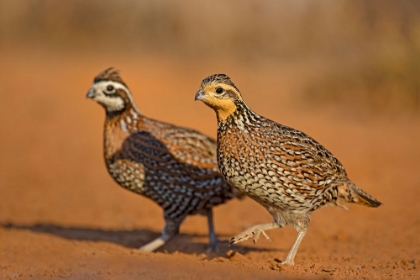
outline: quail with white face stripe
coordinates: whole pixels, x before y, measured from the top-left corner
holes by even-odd
[[[145,252],[154,251],[178,233],[181,224],[186,216],[198,213],[206,215],[208,220],[210,243],[209,250],[215,250],[217,246],[217,238],[214,231],[212,209],[215,206],[223,203],[239,194],[233,190],[218,171],[216,155],[216,141],[209,137],[195,130],[177,126],[148,118],[139,111],[134,103],[129,89],[115,69],[109,68],[97,75],[92,86],[86,96],[96,101],[105,108],[106,114],[104,133],[104,156],[107,168],[113,179],[124,188],[151,199],[163,208],[165,226],[160,237],[143,246],[139,250]]]

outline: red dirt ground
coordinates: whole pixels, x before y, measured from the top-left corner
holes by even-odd
[[[413,117],[378,117],[338,110],[309,110],[304,106],[297,106],[299,100],[290,97],[304,77],[298,69],[283,68],[275,71],[261,67],[254,71],[240,68],[229,62],[215,66],[209,63],[166,61],[162,58],[128,57],[93,54],[77,55],[14,50],[2,52],[0,66],[2,106],[0,113],[0,279],[222,279],[300,279],[304,278],[331,279],[417,279],[420,253],[420,206],[418,202],[420,186],[420,119]],[[151,202],[117,186],[106,173],[102,157],[102,126],[104,113],[100,107],[84,97],[95,74],[109,66],[117,66],[133,92],[138,106],[146,115],[174,123],[196,128],[214,137],[216,128],[214,113],[202,104],[193,102],[193,96],[203,78],[212,73],[222,71],[230,74],[242,92],[247,103],[258,112],[280,122],[305,131],[323,144],[336,155],[345,166],[353,181],[384,203],[379,209],[350,205],[349,212],[339,208],[325,208],[312,214],[312,223],[296,257],[294,267],[282,267],[278,262],[284,258],[297,235],[293,227],[270,231],[271,243],[262,238],[255,246],[250,240],[229,248],[227,239],[252,225],[271,221],[270,215],[260,206],[249,199],[230,202],[215,209],[215,226],[222,243],[218,254],[208,256],[204,254],[208,242],[206,220],[200,216],[189,217],[181,228],[181,234],[156,253],[139,254],[135,248],[158,236],[163,224],[160,209]]]

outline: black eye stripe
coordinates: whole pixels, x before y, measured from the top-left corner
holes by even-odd
[[[104,91],[103,90],[104,96],[105,94],[107,98],[122,98],[118,93],[114,92],[115,93],[111,93]]]

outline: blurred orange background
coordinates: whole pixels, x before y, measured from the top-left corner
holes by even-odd
[[[308,133],[335,154],[345,166],[352,180],[384,203],[384,207],[374,210],[354,207],[347,213],[333,208],[319,211],[313,215],[313,223],[296,261],[308,263],[319,250],[319,240],[335,240],[338,251],[354,256],[354,243],[341,241],[340,236],[365,236],[371,246],[381,246],[377,236],[382,236],[390,247],[386,253],[367,251],[380,262],[396,262],[400,277],[410,277],[412,265],[401,266],[402,258],[407,263],[419,253],[420,244],[416,235],[420,228],[419,206],[420,114],[420,2],[383,0],[365,1],[303,1],[235,0],[231,1],[73,0],[64,1],[44,0],[0,0],[0,68],[2,105],[0,111],[0,228],[0,238],[11,245],[0,251],[0,261],[10,266],[2,271],[7,274],[19,272],[23,278],[32,273],[41,277],[50,267],[47,260],[57,253],[54,248],[72,251],[51,276],[58,277],[64,267],[72,267],[72,276],[86,275],[68,263],[81,257],[77,249],[70,250],[76,239],[77,247],[89,252],[106,251],[105,255],[123,257],[127,248],[135,248],[159,233],[163,224],[160,209],[151,202],[119,188],[107,174],[102,157],[103,108],[84,98],[95,75],[109,66],[116,67],[129,87],[140,110],[147,116],[196,129],[216,137],[216,119],[213,111],[193,99],[202,79],[214,73],[227,73],[239,88],[247,104],[260,114]],[[231,202],[215,210],[216,233],[227,238],[256,223],[269,222],[271,218],[262,207],[249,200]],[[186,266],[200,260],[191,256],[205,250],[207,229],[203,217],[191,217],[180,230],[187,235],[162,250],[185,252]],[[296,235],[293,228],[276,231],[277,241],[270,244],[262,242],[255,248],[281,248],[280,252],[255,252],[245,246],[240,252],[257,264],[256,270],[242,271],[247,276],[272,270],[266,262],[288,251]],[[40,263],[24,270],[28,256],[21,251],[28,247],[45,254],[45,267]],[[319,261],[331,262],[328,246],[323,248]],[[379,277],[392,273],[384,268]],[[143,234],[129,234],[141,230],[151,231]],[[86,239],[100,244],[82,243]],[[368,229],[369,225],[378,228],[373,232]],[[117,241],[129,235],[129,241]],[[315,268],[307,268],[311,277]],[[369,246],[360,241],[359,247]],[[371,275],[368,269],[361,274]],[[59,235],[65,239],[54,241]]]

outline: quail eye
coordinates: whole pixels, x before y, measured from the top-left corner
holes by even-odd
[[[215,91],[216,93],[220,94],[224,92],[224,89],[221,87],[217,87]]]
[[[106,89],[107,89],[108,92],[110,92],[114,90],[114,86],[110,85],[108,85]]]

